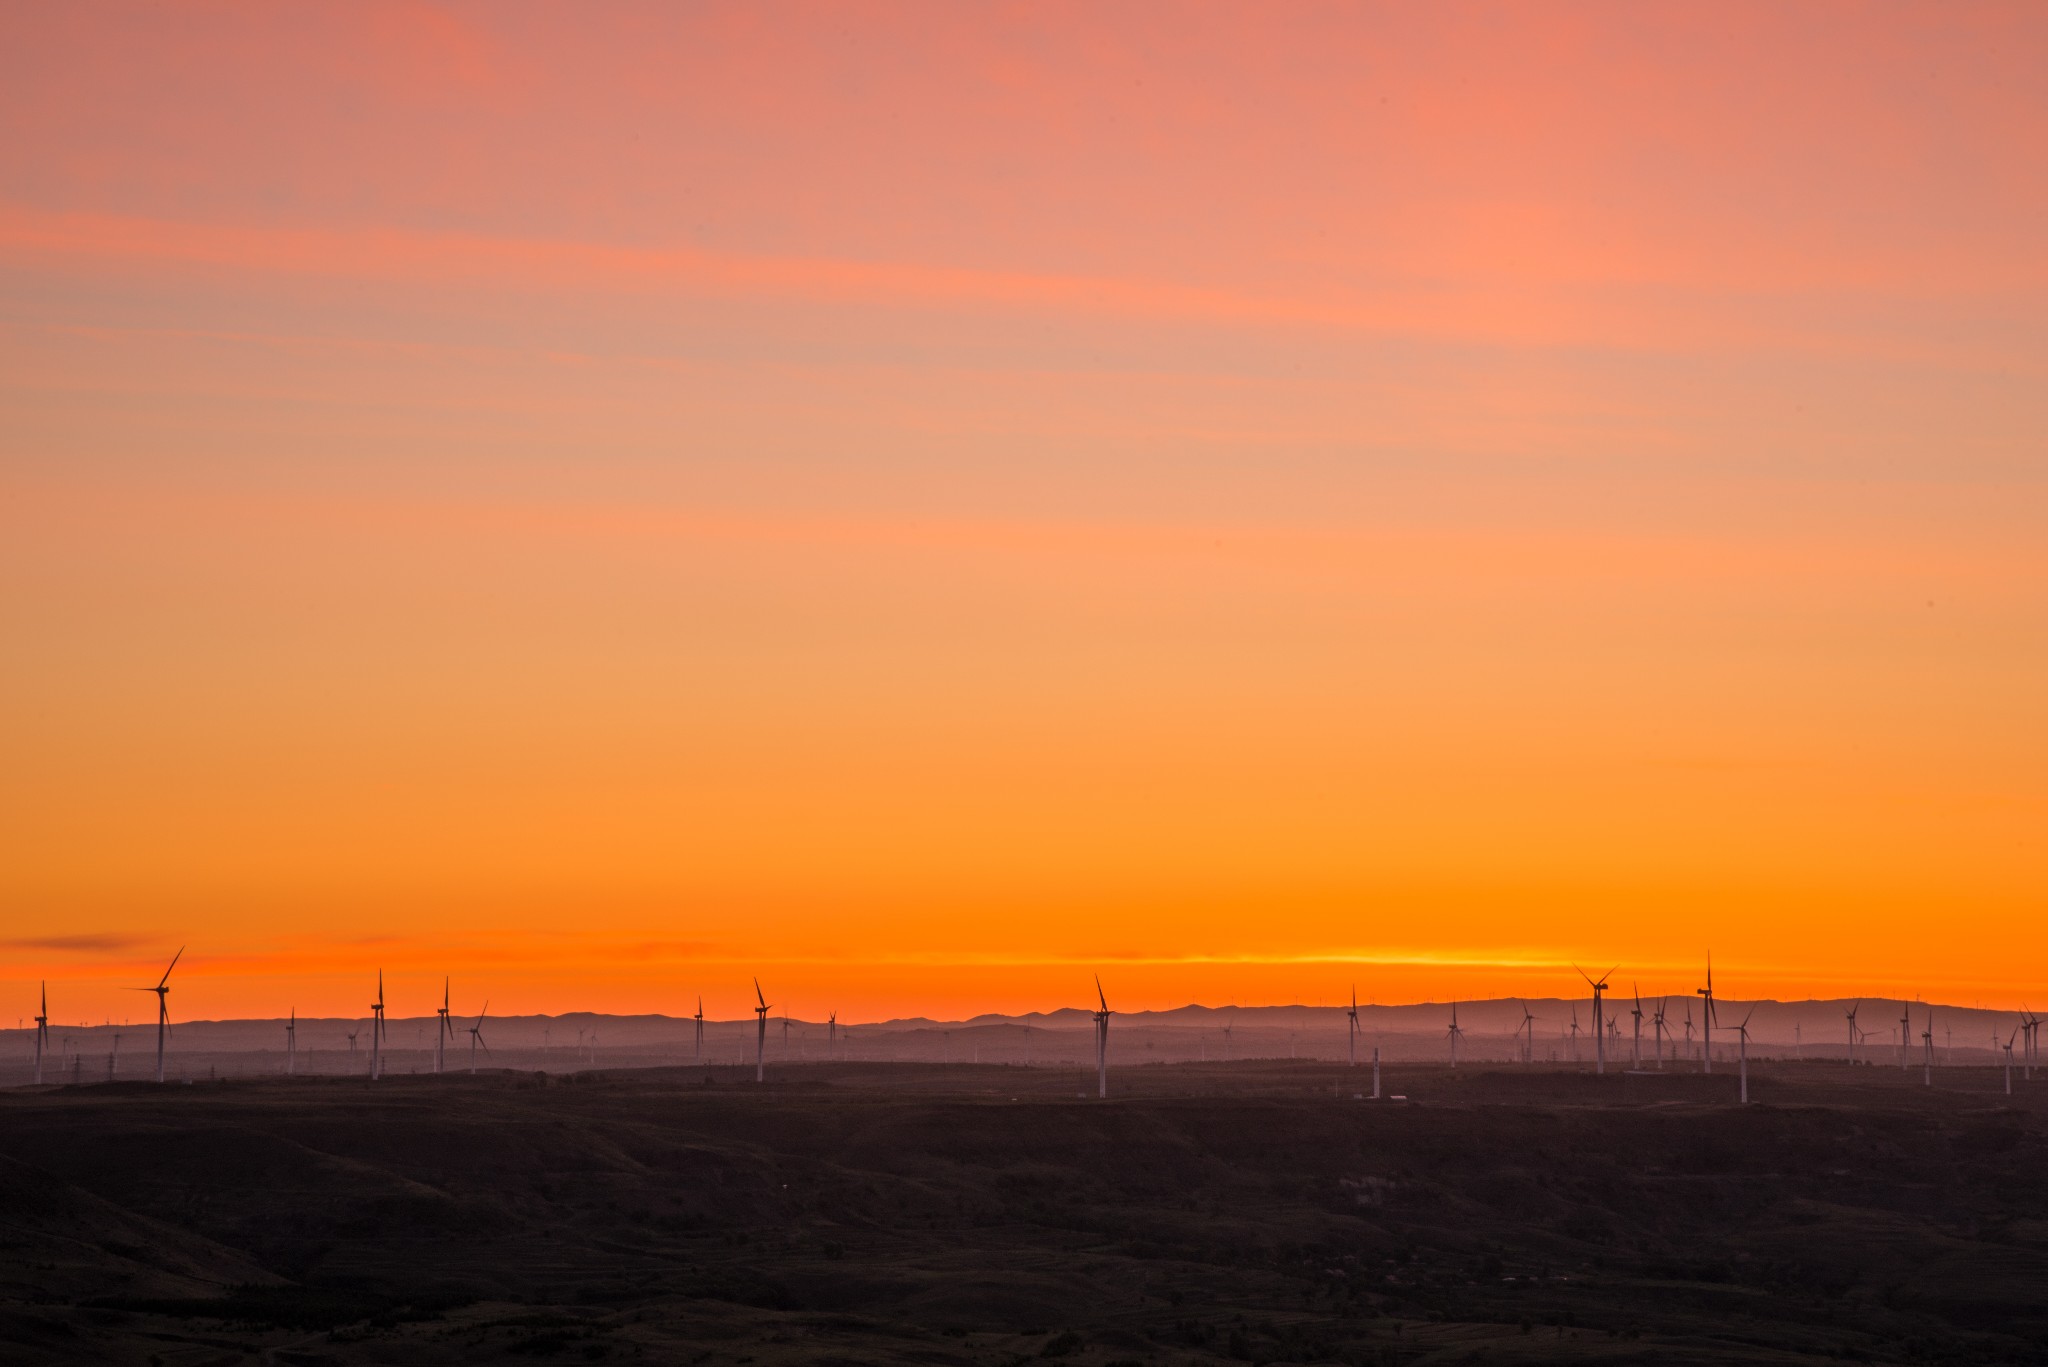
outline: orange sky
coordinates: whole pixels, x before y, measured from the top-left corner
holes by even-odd
[[[1728,994],[1900,992],[1996,1005],[2048,999],[2048,725],[2048,173],[2048,12],[2037,6],[612,6],[8,6],[0,20],[0,1018],[26,1014],[37,976],[61,983],[64,1020],[140,1014],[125,985],[184,942],[180,1016],[358,1011],[379,965],[410,1015],[445,971],[497,1010],[740,1010],[753,971],[796,1012],[858,1018],[1077,1004],[1099,966],[1119,1005],[1435,998],[1565,990],[1574,957],[1686,992],[1711,946]]]

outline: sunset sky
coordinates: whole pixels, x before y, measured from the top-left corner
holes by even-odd
[[[489,5],[7,5],[0,18],[0,1017],[11,1027],[46,976],[59,1019],[142,1018],[163,959],[189,944],[171,1004],[179,1017],[361,1013],[382,967],[396,1016],[429,1010],[445,971],[463,1008],[741,1013],[757,972],[780,1007],[853,1019],[1079,1005],[1099,969],[1116,1006],[1564,992],[1574,958],[1689,993],[1709,949],[1730,996],[1889,993],[2005,1006],[2048,996],[2048,7],[1973,5]]]

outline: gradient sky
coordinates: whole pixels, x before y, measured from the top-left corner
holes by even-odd
[[[495,1010],[741,1010],[752,973],[798,1014],[857,1017],[1075,1005],[1099,967],[1117,1005],[1435,998],[1565,990],[1570,959],[1617,961],[1649,991],[1690,991],[1709,948],[1730,995],[1885,992],[2000,1005],[2048,997],[2048,81],[2048,10],[2038,5],[490,5],[7,5],[0,24],[0,1017],[25,1015],[38,976],[64,1021],[144,1014],[125,985],[185,943],[181,1016],[358,1012],[381,965],[398,1015],[428,1009],[443,971]]]

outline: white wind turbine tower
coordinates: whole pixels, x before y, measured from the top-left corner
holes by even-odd
[[[1106,1054],[1111,1012],[1106,1003],[1106,999],[1097,974],[1096,983],[1098,990],[1099,1010],[1094,1015],[1098,1065],[1098,1099],[1106,1099]]]
[[[1381,1049],[1377,1039],[1372,1052],[1372,1099],[1379,1099],[1381,1092],[1380,1070],[1381,1058]]]
[[[153,992],[158,998],[157,1054],[155,1080],[160,1084],[164,1081],[164,1061],[166,1041],[169,1031],[168,1006],[168,979],[182,955],[182,946],[174,957],[158,984],[152,987],[130,989],[140,991]]]
[[[1453,1070],[1457,1067],[1459,1043],[1464,1033],[1457,1020],[1457,1007],[1458,1003],[1454,1001],[1451,1006],[1451,1017],[1446,1037],[1449,1041],[1450,1055],[1450,1065]]]
[[[1684,1023],[1686,1052],[1689,1056],[1694,1053],[1694,1038],[1695,1028],[1691,1013],[1691,1003],[1689,997],[1686,1001],[1686,1018]]]
[[[1608,986],[1607,979],[1612,972],[1612,968],[1596,979],[1574,964],[1573,966],[1592,988],[1593,1018],[1593,1031],[1596,1047],[1596,1074],[1604,1073],[1604,1067],[1608,1026],[1608,1022],[1603,1010],[1603,995]]]
[[[1848,1065],[1854,1067],[1859,1031],[1857,1016],[1860,1009],[1860,999],[1857,999],[1845,1013],[1848,1029]]]
[[[2012,1093],[2013,1044],[2019,1033],[2017,1026],[2002,1046],[2004,1057],[2004,1080],[2005,1092],[2009,1097]],[[1995,1034],[1992,1039],[1997,1043]]]
[[[295,1009],[294,1005],[286,1028],[287,1040],[287,1077],[295,1074],[295,1036],[296,1032]]]
[[[1653,1016],[1653,1021],[1657,1069],[1662,1070],[1664,1066],[1664,1042],[1666,1031],[1666,1008],[1669,998],[1660,998]]]
[[[438,1020],[435,1056],[435,1072],[438,1076],[444,1072],[445,1054],[445,1043],[454,1037],[454,1030],[451,1020],[449,979],[444,975],[444,1000],[442,1005],[437,1011]]]
[[[833,1058],[836,1051],[837,1029],[836,1008],[828,1012],[828,1020],[827,1059]]]
[[[35,1040],[35,1084],[39,1086],[43,1081],[43,1061],[48,1042],[47,988],[45,980],[41,985],[40,1009],[42,1013],[34,1017],[36,1025]]]
[[[482,1036],[482,1026],[487,1014],[488,1000],[483,1007],[472,1026],[467,1029],[470,1039],[469,1062],[469,1073],[473,1076],[476,1071],[476,1051],[480,1044],[488,1054],[488,1046]]]
[[[1352,990],[1351,1005],[1347,1014],[1348,1019],[1347,1040],[1347,1066],[1356,1067],[1356,1045],[1360,1029],[1358,1008],[1354,984]]]
[[[381,1077],[381,1042],[385,1032],[385,1007],[381,972],[381,968],[378,972],[378,995],[372,1006],[372,1043],[370,1059],[370,1078],[375,1081]]]
[[[770,1005],[766,1001],[756,977],[754,983],[757,993],[757,1058],[756,1083],[764,1082],[765,1056],[765,1041]]]
[[[1702,1035],[1703,1041],[1703,1072],[1710,1074],[1712,1059],[1712,1031],[1715,1020],[1715,1008],[1712,984],[1711,957],[1709,952],[1707,960],[1707,978],[1705,987],[1696,990],[1696,994],[1703,998]]]
[[[1640,995],[1639,984],[1631,983],[1635,1001],[1632,1009],[1633,1025],[1632,1056],[1632,1069],[1640,1071],[1640,1036],[1644,1016]]]
[[[1538,1018],[1529,1012],[1526,1000],[1519,1003],[1523,1008],[1523,1019],[1517,1031],[1522,1038],[1523,1063],[1527,1066],[1533,1064],[1534,1042],[1534,1028]]]
[[[1922,1035],[1924,1050],[1924,1085],[1931,1087],[1932,1081],[1931,1073],[1934,1053],[1932,1028],[1933,1020],[1933,1012],[1930,1006],[1925,1029]]]
[[[694,1018],[694,1038],[696,1063],[701,1066],[703,1062],[704,1032],[704,1013],[700,994]]]
[[[1571,1059],[1575,1064],[1580,1058],[1578,1043],[1580,1028],[1576,1013],[1576,1003],[1571,1007],[1571,1015],[1569,1029],[1569,1044]]]
[[[1738,1025],[1740,1056],[1739,1066],[1740,1086],[1739,1093],[1741,1104],[1748,1104],[1746,1071],[1747,1044],[1749,1037],[1748,1021],[1753,1014],[1756,1006],[1752,1006]]]
[[[359,1033],[359,1029],[346,1032],[346,1037],[349,1047],[349,1053],[352,1058],[357,1051],[357,1042]]]

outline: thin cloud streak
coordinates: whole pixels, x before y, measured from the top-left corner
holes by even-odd
[[[0,948],[84,954],[102,954],[125,953],[153,942],[152,938],[128,934],[108,932],[107,933],[18,938],[0,941]]]
[[[1580,345],[1675,353],[1734,348],[1881,356],[1925,361],[1958,355],[1906,330],[1893,337],[1847,323],[1818,328],[1782,317],[1747,319],[1729,304],[1838,292],[1861,296],[1917,275],[1925,263],[1879,262],[1843,278],[1818,261],[1742,287],[1707,288],[1674,265],[1671,279],[1655,281],[1656,303],[1637,300],[1640,277],[1496,275],[1464,256],[1432,264],[1387,262],[1383,284],[1334,290],[1317,299],[1125,275],[1095,276],[816,256],[773,256],[377,227],[347,229],[211,223],[41,208],[0,201],[0,257],[89,263],[93,272],[185,266],[219,272],[576,295],[597,291],[636,301],[650,292],[957,313],[971,307],[1021,315],[1290,329],[1525,345]],[[2012,295],[2048,288],[2048,272],[2020,270],[1957,282],[1943,297],[2009,305]],[[2007,351],[1971,351],[1970,364],[2014,364]],[[1669,311],[1689,298],[1691,317],[1675,329]]]

